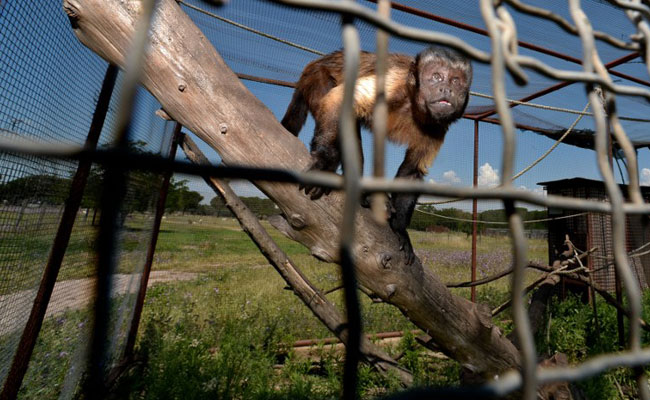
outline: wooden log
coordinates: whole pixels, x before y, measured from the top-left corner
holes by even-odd
[[[238,220],[244,230],[258,247],[262,253],[297,295],[321,322],[343,342],[347,342],[348,332],[347,325],[344,318],[333,303],[328,300],[323,293],[314,287],[308,279],[282,249],[275,243],[254,214],[235,193],[226,181],[208,176],[203,176],[206,183],[215,191]],[[387,353],[364,337],[361,341],[361,352],[364,359],[382,373],[391,372],[396,375],[404,386],[412,385],[413,379],[412,374],[398,365]],[[187,135],[183,135],[180,145],[189,160],[198,164],[209,164],[208,160],[193,141]]]
[[[218,152],[226,165],[244,165],[305,170],[311,157],[302,142],[285,130],[268,109],[244,87],[203,34],[173,0],[159,0],[150,35],[150,44],[144,65],[142,83],[160,103],[169,116],[189,129]],[[404,265],[404,255],[399,251],[397,238],[390,229],[375,222],[369,210],[358,212],[354,250],[359,282],[386,301],[397,306],[413,322],[431,336],[445,353],[473,373],[489,378],[520,365],[519,352],[491,322],[489,310],[452,294],[430,270],[423,268],[418,259],[410,266]],[[253,182],[256,186],[278,205],[286,219],[280,226],[281,230],[310,249],[313,254],[326,261],[339,262],[338,242],[343,196],[337,192],[313,202],[292,184],[269,182]],[[140,2],[136,0],[64,0],[63,5],[69,17],[75,34],[81,42],[109,62],[123,66],[138,15]]]

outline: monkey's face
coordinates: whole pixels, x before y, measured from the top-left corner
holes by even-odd
[[[461,117],[468,102],[469,87],[471,83],[471,64],[463,58],[450,58],[445,54],[426,49],[416,60],[414,72],[415,76],[414,111],[420,123],[427,125],[434,124],[448,124]]]

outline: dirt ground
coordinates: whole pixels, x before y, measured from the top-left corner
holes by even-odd
[[[58,315],[68,310],[73,310],[82,308],[89,304],[92,298],[94,279],[82,279],[57,282],[54,289],[46,314],[46,318]],[[11,310],[0,317],[0,336],[22,328],[27,321],[37,289],[31,289],[0,296],[0,310]],[[129,292],[134,294],[139,288],[139,274],[115,274],[113,281],[114,288],[113,297]],[[148,286],[163,282],[189,280],[196,278],[198,274],[194,273],[167,271],[152,271],[149,281]]]

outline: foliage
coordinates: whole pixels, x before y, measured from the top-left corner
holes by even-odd
[[[298,357],[285,346],[297,339],[331,337],[332,335],[291,292],[283,289],[286,285],[242,230],[235,219],[214,216],[168,215],[163,222],[154,261],[154,269],[198,273],[196,280],[160,284],[149,289],[140,330],[138,354],[149,357],[140,369],[132,370],[121,384],[117,398],[192,398],[315,399],[338,398],[340,389],[341,355],[324,351],[321,359],[314,363]],[[57,399],[67,365],[63,361],[77,344],[70,338],[78,338],[82,316],[71,313],[48,319],[25,386],[30,391],[22,398]],[[434,269],[444,282],[457,282],[469,279],[469,240],[465,234],[452,232],[436,233],[411,231],[412,240],[426,267]],[[459,366],[454,361],[438,359],[416,343],[409,333],[397,348],[387,350],[414,372],[417,384],[452,385],[459,381]],[[327,289],[339,286],[340,278],[338,266],[315,261],[303,246],[285,238],[263,221],[263,225],[316,286]],[[365,332],[409,331],[415,327],[394,307],[384,303],[376,304],[361,296]],[[478,241],[479,278],[510,267],[510,243],[508,239],[483,236]],[[359,369],[360,397],[366,399],[392,392],[396,387],[395,379],[382,377],[365,365]],[[478,299],[494,307],[509,297],[508,278],[477,289]],[[128,231],[144,230],[151,222],[150,216],[135,213],[125,220]],[[66,258],[89,259],[91,253],[86,242],[75,239]],[[529,258],[540,259],[547,255],[545,240],[529,240]],[[90,275],[91,270],[81,271],[66,264],[62,270],[65,280]],[[342,291],[327,295],[339,308],[343,305]],[[614,385],[608,378],[594,381],[593,385],[602,384],[604,394]],[[502,327],[511,328],[508,314],[504,313]],[[455,293],[468,297],[470,289],[453,289]],[[123,258],[141,259],[138,254],[122,253]],[[29,244],[33,247],[47,249],[48,242]],[[84,225],[81,214],[75,226]],[[552,326],[560,318],[553,313]],[[607,331],[609,324],[602,323],[601,330]],[[615,374],[621,384],[628,382]],[[242,368],[248,375],[242,379]],[[28,238],[16,238],[27,243]],[[281,362],[283,368],[273,368]],[[575,353],[582,357],[585,351]]]
[[[414,373],[414,384],[418,386],[450,386],[459,384],[460,365],[454,361],[449,359],[432,361],[428,352],[421,345],[416,342],[414,333],[406,331],[399,344],[397,350],[402,356],[399,361],[402,366]]]
[[[436,226],[440,226],[452,231],[460,232],[471,233],[472,227],[471,222],[456,220],[459,219],[471,219],[472,214],[456,208],[452,208],[436,209],[434,206],[426,205],[419,208],[424,213],[415,212],[413,217],[409,226],[410,229],[420,230],[424,231],[428,228]],[[454,219],[441,218],[427,213],[433,213]]]
[[[213,210],[213,215],[220,217],[233,217],[233,215],[227,207],[222,199],[218,196],[214,196],[210,201],[210,206]]]
[[[63,386],[63,382],[70,366],[79,361],[73,350],[73,345],[78,345],[80,339],[87,337],[89,310],[68,312],[53,318],[49,318],[45,320],[37,341],[36,346],[24,379],[25,384],[21,386],[18,398],[23,399],[58,399]],[[2,348],[2,343],[0,339],[0,348]],[[14,334],[19,336],[19,331]]]
[[[267,198],[253,197],[239,197],[246,205],[258,218],[262,218],[279,214],[279,210],[273,201]],[[232,217],[233,215],[228,209],[223,201],[220,197],[216,196],[211,199],[210,204],[214,209],[214,215]]]
[[[91,209],[99,209],[100,207],[105,169],[96,164],[93,164],[90,169],[83,197],[82,198],[81,207]]]
[[[557,352],[565,353],[568,357],[570,364],[581,362],[600,354],[618,352],[617,310],[598,298],[596,302],[597,313],[595,318],[593,309],[590,304],[582,302],[578,296],[572,295],[562,301],[552,301],[548,311],[549,322],[546,330],[539,333],[536,339],[538,352],[549,356]],[[620,368],[611,370],[597,376],[578,383],[577,386],[582,389],[586,397],[591,400],[606,400],[620,397],[617,385],[631,398],[637,397],[634,373],[629,369]],[[644,292],[644,310],[648,311],[650,304],[650,292]],[[644,331],[642,346],[646,346],[650,341],[650,335]]]
[[[287,399],[332,398],[338,391],[338,386],[316,387],[316,380],[308,375],[308,366],[301,362],[286,361],[287,368],[276,374],[273,367],[276,362],[276,354],[281,352],[280,338],[285,338],[281,329],[281,321],[270,318],[244,303],[237,315],[223,317],[216,308],[208,309],[200,302],[211,301],[191,290],[187,291],[181,288],[165,286],[153,288],[148,295],[147,305],[141,327],[144,331],[138,352],[147,359],[142,369],[133,371],[121,381],[117,391],[117,397],[139,399],[215,399]]]
[[[532,221],[547,218],[547,210],[530,210],[521,207],[517,207],[516,210],[521,217],[523,221]],[[497,210],[487,210],[479,213],[479,218],[481,221],[498,222],[507,222],[505,211],[501,209]],[[526,229],[547,229],[547,223],[545,222],[526,223]]]
[[[41,203],[55,205],[62,204],[65,200],[68,194],[71,180],[53,175],[43,174],[29,175],[15,179],[0,186],[0,202],[5,201],[9,204],[14,205],[26,205],[30,203]]]
[[[137,385],[129,391],[138,394],[137,398],[152,399],[168,398],[173,399],[184,399],[191,392],[193,398],[254,398],[265,392],[270,385],[271,370],[273,365],[273,352],[278,344],[272,343],[265,347],[261,344],[265,342],[252,328],[258,328],[254,316],[241,321],[232,319],[224,321],[213,319],[206,321],[197,321],[193,303],[187,300],[182,306],[183,312],[177,315],[170,315],[170,311],[159,308],[154,309],[143,324],[144,332],[143,340],[140,344],[140,351],[148,360],[139,378],[132,381]],[[158,290],[153,297],[162,293]]]
[[[134,169],[129,171],[127,178],[127,189],[122,209],[124,217],[133,212],[144,212],[152,209],[155,199],[158,194],[160,185],[162,181],[160,174],[152,171],[136,170]],[[106,173],[106,167],[102,164],[93,164],[90,169],[81,203],[81,208],[86,208],[99,209],[102,197],[105,190],[113,190],[113,188],[105,188],[104,182]],[[146,143],[142,141],[134,141],[128,143],[128,151],[138,154],[149,154],[150,152],[144,150]],[[67,197],[68,191],[63,196]]]
[[[137,399],[181,399],[186,398],[201,399],[226,398],[249,399],[331,399],[339,397],[341,386],[342,354],[323,348],[319,350],[320,358],[316,363],[298,356],[285,346],[296,338],[285,329],[295,317],[281,313],[269,313],[262,304],[256,306],[250,300],[239,303],[227,313],[220,307],[226,298],[220,291],[205,291],[203,285],[214,285],[214,277],[201,277],[196,282],[156,286],[149,291],[141,325],[142,333],[137,352],[145,361],[142,367],[131,371],[119,384],[114,397]],[[458,368],[455,362],[434,360],[414,340],[413,335],[407,334],[395,351],[405,354],[399,362],[415,371],[418,384],[450,385],[458,383]],[[396,376],[381,376],[366,364],[359,367],[359,393],[362,398],[370,398],[400,389]],[[281,364],[281,369],[273,368]]]
[[[189,190],[188,184],[189,180],[177,180],[172,177],[169,187],[165,207],[167,211],[174,212],[187,212],[199,209],[200,205],[199,203],[203,200],[203,196],[198,193],[199,192]]]

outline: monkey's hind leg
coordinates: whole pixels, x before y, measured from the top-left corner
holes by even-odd
[[[407,228],[410,223],[414,210],[418,196],[417,194],[405,193],[393,193],[391,196],[391,213],[389,221],[391,227],[398,237],[400,250],[404,251],[406,259],[406,265],[410,265],[414,261],[415,257],[414,251],[407,230]],[[424,175],[420,170],[418,166],[421,157],[418,153],[412,149],[408,149],[404,160],[400,166],[395,178],[404,178],[418,180],[422,180]]]
[[[324,123],[317,123],[313,138],[311,142],[311,149],[310,153],[312,158],[311,164],[307,171],[318,171],[335,172],[341,161],[341,152],[340,154],[336,119],[333,119]],[[304,190],[307,195],[313,200],[317,200],[325,194],[329,194],[330,189],[311,185],[300,185],[299,189]]]

